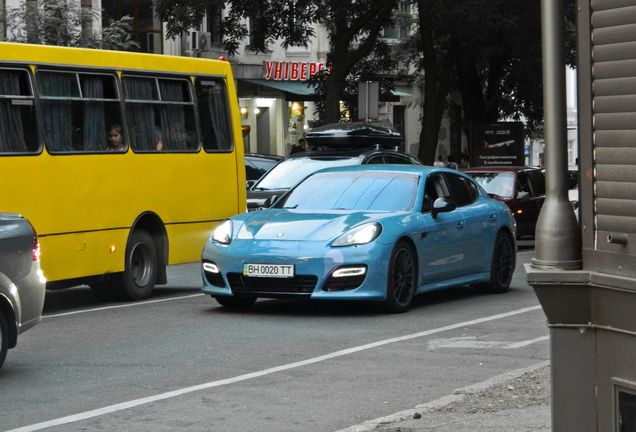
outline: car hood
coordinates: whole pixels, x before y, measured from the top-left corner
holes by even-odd
[[[262,240],[322,241],[326,241],[334,238],[352,227],[368,221],[374,221],[378,219],[378,212],[356,212],[332,211],[328,212],[302,211],[282,209],[268,209],[257,212],[251,212],[237,231],[237,239]]]

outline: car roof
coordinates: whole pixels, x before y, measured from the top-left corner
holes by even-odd
[[[356,165],[337,167],[326,168],[316,171],[321,173],[330,172],[386,172],[407,173],[411,173],[423,176],[427,176],[432,173],[441,172],[447,172],[461,174],[461,172],[456,170],[442,167],[437,167],[422,165],[383,164],[371,164],[367,165]]]
[[[245,153],[244,155],[245,157],[249,157],[265,159],[276,160],[276,161],[284,159],[284,157],[279,155],[266,154],[256,153]]]
[[[484,167],[479,167],[463,169],[460,171],[465,172],[500,172],[502,173],[507,172],[516,173],[524,171],[541,171],[541,168],[530,166],[482,166]]]
[[[375,154],[394,154],[411,156],[403,152],[395,150],[391,150],[372,148],[359,148],[355,149],[344,149],[340,150],[336,149],[322,150],[299,152],[287,156],[286,159],[304,158],[311,157],[315,158],[339,156],[352,158],[357,157],[364,157]]]

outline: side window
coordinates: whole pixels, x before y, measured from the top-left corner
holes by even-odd
[[[529,173],[530,176],[535,189],[535,192],[537,196],[545,195],[546,190],[545,181],[545,177],[542,172],[537,170],[538,171],[533,171]]]
[[[162,78],[133,76],[123,76],[122,80],[131,147],[136,151],[194,151],[198,149],[198,139],[192,94],[190,88],[190,82],[185,79]]]
[[[477,188],[472,181],[460,175],[450,173],[446,173],[446,178],[451,189],[455,204],[459,207],[469,205],[476,201],[478,194]]]
[[[39,151],[34,99],[30,77],[26,70],[15,69],[0,69],[0,153],[33,153]]]
[[[450,192],[446,183],[441,175],[437,174],[434,174],[429,176],[426,180],[425,189],[425,194],[422,207],[422,212],[427,212],[431,210],[434,203],[436,199],[441,198],[450,199]]]
[[[200,119],[203,146],[206,151],[227,151],[233,149],[234,145],[233,138],[232,121],[230,113],[228,94],[226,86],[222,80],[209,78],[202,78],[198,77],[195,81],[195,86]]]
[[[412,164],[412,163],[408,158],[402,157],[398,155],[385,155],[385,160],[387,164]]]
[[[384,159],[382,155],[377,155],[368,159],[365,164],[383,164],[385,163]]]
[[[109,149],[107,137],[110,128],[121,123],[120,103],[114,75],[86,73],[39,70],[36,75],[40,97],[45,144],[50,152],[94,152],[105,151]]]
[[[517,178],[517,198],[529,197],[534,196],[527,173],[519,172]]]

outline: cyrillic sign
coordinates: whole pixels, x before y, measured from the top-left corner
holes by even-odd
[[[265,78],[269,80],[303,81],[304,81],[316,73],[321,70],[326,69],[325,63],[301,62],[289,62],[267,61],[265,63],[266,71]]]

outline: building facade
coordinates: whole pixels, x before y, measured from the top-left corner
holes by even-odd
[[[305,136],[317,119],[314,89],[307,85],[306,80],[313,73],[325,67],[329,45],[327,29],[316,24],[315,35],[306,46],[291,46],[285,49],[278,43],[272,44],[266,53],[257,53],[246,49],[247,41],[241,46],[235,56],[229,56],[223,49],[219,28],[225,12],[223,6],[216,6],[210,10],[199,27],[175,40],[165,38],[166,26],[157,19],[152,0],[66,0],[83,8],[90,8],[97,15],[93,25],[95,29],[127,15],[133,17],[133,39],[139,43],[140,51],[177,56],[192,56],[215,59],[226,58],[232,65],[241,113],[245,151],[283,155],[287,155],[292,145]],[[396,127],[403,134],[405,151],[417,156],[421,124],[421,89],[416,85],[397,81],[391,100],[380,100],[376,117],[368,120]],[[445,122],[442,128],[437,151],[441,155],[456,154],[466,151],[465,135]],[[396,44],[408,33],[404,28],[385,29],[384,36],[389,43]],[[33,0],[4,0],[4,7],[17,7]],[[408,13],[409,2],[403,1],[399,6]]]

